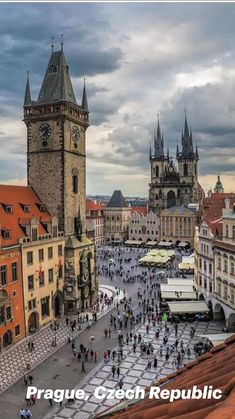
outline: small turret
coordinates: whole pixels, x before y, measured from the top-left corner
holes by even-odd
[[[214,189],[214,193],[223,193],[224,191],[223,185],[220,179],[220,176],[218,172],[218,174],[217,181]]]
[[[24,106],[31,106],[32,103],[31,98],[30,88],[29,77],[29,72],[27,72],[27,79],[25,91],[24,104]]]
[[[89,111],[88,104],[88,102],[86,92],[85,77],[84,79],[83,95],[82,98],[82,108],[87,111]]]

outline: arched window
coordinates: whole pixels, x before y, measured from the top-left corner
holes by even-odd
[[[167,208],[170,208],[176,205],[176,197],[174,191],[170,190],[167,194]]]
[[[72,178],[72,185],[73,193],[76,194],[78,193],[78,177],[77,175],[73,175]]]
[[[188,167],[187,163],[184,163],[184,176],[188,176]]]
[[[52,64],[49,68],[49,72],[50,74],[58,72],[57,71],[57,67],[56,66]]]
[[[156,172],[156,177],[159,177],[159,167],[157,165],[155,170]]]
[[[195,164],[195,175],[197,175],[197,166]]]

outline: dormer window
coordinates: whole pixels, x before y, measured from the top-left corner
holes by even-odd
[[[56,66],[52,64],[49,68],[49,74],[56,73],[57,71],[57,66]]]
[[[12,213],[13,213],[13,206],[8,204],[4,205],[5,212],[9,214]]]
[[[25,213],[29,213],[30,211],[30,206],[25,204],[22,205],[23,210]]]
[[[46,211],[46,207],[44,205],[40,205],[39,210],[40,208],[40,212],[45,212]]]
[[[8,230],[2,230],[1,234],[4,240],[8,240],[10,237],[10,231]]]

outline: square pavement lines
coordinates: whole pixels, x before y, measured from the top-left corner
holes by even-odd
[[[146,386],[146,387],[151,385],[152,384],[152,380],[144,379],[142,379],[142,378],[138,380],[137,384],[139,385]]]
[[[117,386],[118,382],[116,381],[106,380],[103,384],[104,387],[113,389],[114,388]]]
[[[106,378],[110,375],[110,371],[108,372],[99,371],[96,373],[96,377],[99,378]]]
[[[121,362],[120,369],[122,368],[122,367],[130,369],[132,367],[133,363],[127,362],[123,362],[122,364]]]
[[[156,379],[158,375],[157,371],[156,373],[151,373],[147,372],[149,373],[146,372],[142,377],[143,379],[147,379],[156,380]]]
[[[75,412],[75,410],[73,409],[68,408],[64,408],[64,409],[60,411],[59,415],[64,418],[71,418],[72,416]]]
[[[143,370],[141,371],[145,370],[146,366],[147,365],[137,364],[133,366],[133,370]]]
[[[124,376],[123,382],[126,383],[135,384],[137,382],[138,378],[136,377],[126,376],[125,378]]]
[[[94,412],[97,408],[97,404],[92,403],[88,402],[83,406],[82,411],[90,412],[90,413]]]
[[[100,385],[103,381],[103,379],[98,378],[94,378],[90,381],[89,382],[90,384],[95,385]]]
[[[90,413],[82,411],[80,411],[72,418],[75,419],[90,419],[91,417]]]
[[[141,376],[142,372],[143,371],[134,370],[132,370],[128,372],[128,376],[139,377]]]
[[[92,385],[88,384],[84,386],[83,389],[86,393],[94,393],[95,390],[97,386]]]

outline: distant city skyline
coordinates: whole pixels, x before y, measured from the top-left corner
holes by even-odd
[[[84,75],[86,80],[91,125],[87,132],[87,194],[98,194],[111,195],[114,189],[121,189],[124,196],[147,197],[150,179],[149,148],[159,111],[161,125],[164,135],[165,147],[169,146],[171,156],[175,156],[177,140],[180,144],[185,108],[187,109],[188,120],[193,132],[194,143],[198,145],[199,155],[199,180],[205,191],[215,186],[218,171],[226,192],[233,191],[235,182],[235,98],[235,45],[235,3],[176,4],[166,3],[143,4],[85,3],[24,3],[1,4],[0,6],[0,33],[1,51],[0,94],[1,98],[0,113],[0,183],[26,184],[26,130],[22,120],[24,91],[27,71],[29,71],[33,99],[37,98],[50,54],[51,44],[50,37],[54,36],[54,49],[60,49],[60,34],[64,33],[64,49],[69,66],[76,97],[80,103]]]

